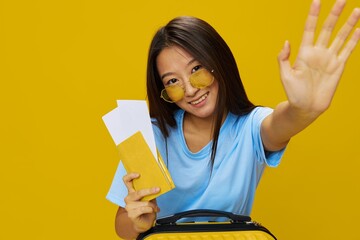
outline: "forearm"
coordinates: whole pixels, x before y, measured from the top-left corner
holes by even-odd
[[[118,211],[116,215],[115,226],[115,228],[117,235],[123,239],[136,239],[136,238],[139,234],[135,229],[133,222],[130,220],[125,209],[120,207],[119,207]]]
[[[266,149],[270,151],[274,151],[279,150],[286,146],[286,145],[291,138],[292,137],[303,130],[316,120],[321,113],[315,111],[307,110],[296,108],[291,106],[288,101],[286,101],[281,103],[275,108],[273,113],[268,116],[263,122],[261,129],[263,143]]]

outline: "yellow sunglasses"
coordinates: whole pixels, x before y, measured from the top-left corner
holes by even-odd
[[[215,71],[213,69],[210,73],[206,68],[202,68],[197,71],[191,74],[190,78],[189,76],[189,81],[191,85],[195,88],[202,89],[211,85],[214,81],[214,76],[211,74]],[[183,84],[178,81],[178,82],[175,83],[171,85],[165,87],[161,92],[161,93],[160,97],[166,101],[166,102],[173,103],[179,101],[184,97],[185,91]]]

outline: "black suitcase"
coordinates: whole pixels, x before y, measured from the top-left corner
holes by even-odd
[[[184,240],[210,239],[239,240],[276,240],[276,237],[266,228],[260,224],[255,222],[248,216],[238,215],[227,212],[214,210],[191,210],[184,212],[178,213],[166,218],[158,219],[152,228],[138,236],[137,240],[175,240],[179,239]],[[195,217],[225,217],[228,221],[201,222],[187,221]],[[186,222],[179,223],[176,221],[186,218]]]

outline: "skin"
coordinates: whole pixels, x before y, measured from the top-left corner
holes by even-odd
[[[297,58],[293,64],[289,63],[290,51],[290,44],[286,41],[278,57],[280,76],[287,97],[287,101],[280,103],[268,117],[264,119],[261,128],[261,135],[265,149],[272,151],[283,149],[292,137],[307,127],[329,108],[344,69],[346,62],[360,39],[360,28],[356,29],[346,43],[345,42],[360,18],[360,9],[355,8],[332,42],[329,41],[334,27],[345,5],[345,0],[337,0],[322,27],[316,42],[314,36],[320,9],[320,0],[313,0],[306,23],[303,36]],[[186,111],[184,122],[184,135],[190,151],[197,152],[211,140],[215,105],[218,89],[216,79],[213,85],[200,90],[192,87],[186,80],[189,76],[194,65],[193,58],[185,50],[175,47],[168,47],[161,52],[157,60],[158,69],[160,76],[165,75],[182,79],[185,83],[185,98],[175,103]],[[145,189],[135,191],[132,184],[132,180],[137,178],[141,175],[134,173],[125,175],[123,180],[127,187],[129,194],[125,199],[126,205],[125,209],[120,207],[116,217],[116,230],[118,235],[125,239],[134,239],[138,234],[151,228],[156,218],[156,213],[160,211],[155,201],[145,202],[139,200],[144,196],[159,192],[159,188]],[[207,98],[197,106],[188,103],[196,100],[205,93],[209,93]],[[164,84],[168,78],[164,77]]]
[[[345,4],[345,0],[338,0],[333,7],[322,28],[317,41],[314,40],[315,30],[320,9],[320,2],[316,0],[312,4],[306,23],[302,41],[298,55],[293,65],[289,62],[290,50],[290,44],[286,41],[282,50],[278,56],[281,80],[288,99],[288,100],[279,104],[275,109],[274,113],[264,120],[261,128],[262,132],[262,138],[265,148],[269,150],[277,150],[283,148],[292,136],[303,130],[325,111],[329,108],[344,69],[346,62],[360,39],[360,30],[358,27],[345,45],[345,41],[360,18],[360,8],[354,9],[352,13],[335,38],[332,43],[329,42],[331,34]]]
[[[218,94],[218,84],[216,80],[214,82],[211,86],[201,89],[195,88],[189,83],[189,78],[191,74],[201,67],[201,64],[197,61],[188,53],[184,49],[174,46],[164,49],[158,56],[157,61],[158,71],[162,79],[164,86],[175,79],[183,82],[185,93],[183,99],[175,103],[176,104],[185,111],[184,123],[183,127],[185,139],[188,146],[191,151],[196,152],[202,149],[212,138],[212,129],[214,118],[214,113],[216,105],[216,101]]]

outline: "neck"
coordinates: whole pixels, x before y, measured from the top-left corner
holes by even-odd
[[[201,130],[211,130],[211,132],[212,132],[215,126],[216,117],[215,115],[209,116],[211,117],[203,118],[197,117],[191,114],[188,114],[186,111],[185,113],[184,120],[184,124],[188,125],[188,126],[190,125],[196,129]],[[223,117],[221,124],[223,123],[225,119],[227,114],[226,113]]]
[[[215,123],[216,118],[214,116],[207,118],[200,118],[190,114],[186,113],[185,114],[184,118],[183,131],[186,143],[190,151],[197,152],[204,148],[213,138]],[[224,117],[222,122],[224,121],[225,117]]]
[[[185,111],[184,122],[189,125],[190,125],[195,128],[200,130],[203,129],[211,129],[214,127],[215,123],[215,116],[213,116],[205,118],[200,118],[186,112]]]

